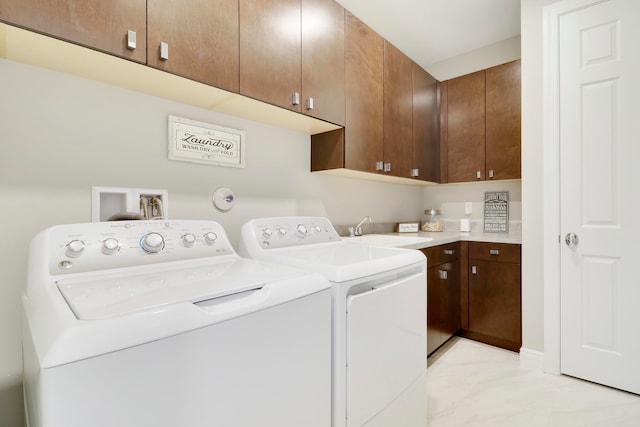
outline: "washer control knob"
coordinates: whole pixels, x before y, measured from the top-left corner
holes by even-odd
[[[208,232],[204,234],[204,240],[207,245],[213,245],[215,242],[218,236],[213,232]]]
[[[182,242],[185,247],[190,247],[194,244],[196,240],[196,236],[194,234],[190,233],[185,233],[181,238]]]
[[[115,254],[119,251],[120,247],[120,243],[117,239],[113,238],[106,238],[102,243],[102,252],[106,255],[111,255]]]
[[[161,252],[164,249],[165,243],[163,236],[160,234],[155,232],[151,232],[143,236],[140,241],[140,246],[145,252],[153,254]]]
[[[315,233],[321,233],[322,230],[320,226],[315,226],[314,229]]]
[[[271,229],[267,228],[262,231],[262,235],[265,239],[269,239],[273,234],[273,231]]]
[[[283,227],[279,227],[277,231],[277,232],[280,237],[284,237],[287,233],[287,232],[286,228]]]
[[[296,237],[302,238],[306,237],[307,233],[307,228],[302,224],[300,224],[296,226],[296,228],[295,233]]]
[[[66,244],[65,252],[68,257],[75,258],[81,256],[85,249],[86,245],[84,241],[80,240],[72,240]]]

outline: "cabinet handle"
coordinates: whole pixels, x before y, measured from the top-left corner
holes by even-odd
[[[164,42],[161,42],[160,45],[160,59],[165,61],[169,59],[169,48],[168,43]]]
[[[490,255],[499,255],[500,251],[496,249],[492,249],[489,251]]]
[[[478,274],[477,273],[477,266],[473,265],[475,266],[471,266],[471,273],[474,275]]]
[[[307,99],[306,104],[306,109],[309,110],[313,110],[314,106],[314,99],[311,97]]]
[[[439,272],[439,278],[442,280],[447,280],[447,271],[445,270],[438,270]]]
[[[481,171],[478,170],[476,174],[476,179],[481,179]]]
[[[494,170],[492,169],[490,169],[488,173],[489,178],[494,178]]]
[[[296,92],[294,92],[291,96],[291,104],[294,105],[299,105],[300,103],[300,93]]]
[[[136,32],[132,30],[128,30],[127,37],[127,48],[131,50],[137,49],[136,48]]]
[[[391,163],[384,163],[384,172],[391,172]]]
[[[384,169],[384,165],[383,161],[379,161],[377,162],[376,163],[376,171],[383,171]]]
[[[452,249],[447,249],[443,250],[443,252],[445,255],[452,255],[456,252]]]
[[[417,168],[413,169],[411,169],[411,177],[418,177],[419,175],[419,169]]]

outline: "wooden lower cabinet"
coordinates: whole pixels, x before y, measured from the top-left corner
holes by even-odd
[[[467,323],[462,333],[466,337],[518,352],[522,344],[521,321],[521,246],[516,244],[501,244],[482,242],[470,242],[468,260],[468,310],[463,310],[463,324]]]
[[[459,242],[422,249],[427,257],[427,351],[429,355],[460,330],[460,277]]]

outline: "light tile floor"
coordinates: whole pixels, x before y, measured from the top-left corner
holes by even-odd
[[[518,354],[455,336],[428,359],[428,427],[454,427],[458,426],[473,427],[540,427],[544,426],[573,427],[640,427],[640,396],[624,392],[566,376],[558,376],[520,368]]]

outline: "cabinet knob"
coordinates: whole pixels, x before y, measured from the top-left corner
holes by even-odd
[[[488,177],[490,178],[494,178],[494,171],[495,170],[491,169],[488,172]]]
[[[169,59],[169,48],[168,43],[164,42],[161,42],[160,45],[160,59],[165,61]]]
[[[296,92],[294,92],[291,96],[291,104],[294,105],[299,105],[300,103],[300,93]]]
[[[447,280],[447,271],[445,270],[439,270],[439,278],[442,280]]]
[[[452,255],[456,252],[452,249],[447,249],[443,250],[443,252],[445,255]]]
[[[137,49],[136,48],[136,32],[132,30],[128,30],[127,35],[127,48],[131,50]]]
[[[384,163],[384,172],[391,172],[391,163]]]
[[[497,249],[492,249],[489,251],[490,255],[499,255],[500,251]]]
[[[377,162],[376,163],[376,171],[383,171],[384,169],[384,165],[383,161],[379,161]]]
[[[479,169],[476,174],[476,179],[481,179],[481,172]]]
[[[310,97],[311,98],[307,98],[306,103],[306,109],[309,110],[313,110],[314,106],[314,98]]]
[[[475,275],[477,274],[477,266],[473,265],[475,266],[471,266],[471,273]]]
[[[419,169],[417,168],[413,168],[415,169],[411,169],[411,177],[418,177],[419,175]]]

